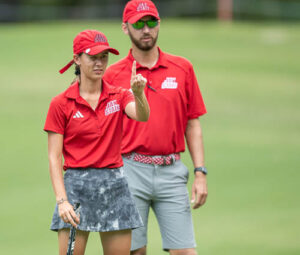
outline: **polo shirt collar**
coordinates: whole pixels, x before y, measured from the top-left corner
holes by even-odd
[[[159,52],[159,58],[155,65],[151,69],[155,69],[161,67],[163,67],[167,68],[168,67],[167,62],[166,56],[164,52],[163,53],[159,47],[157,47],[157,48]],[[135,60],[132,54],[132,49],[130,49],[127,58],[129,59],[131,63]],[[137,69],[141,68],[145,68],[149,69],[148,67],[143,66],[137,62],[136,63],[136,67]]]
[[[102,99],[105,98],[109,97],[110,94],[114,94],[118,93],[118,92],[116,87],[109,84],[105,81],[102,78],[102,86],[101,97]],[[81,98],[79,91],[79,83],[80,82],[76,81],[67,89],[66,94],[65,94],[67,98],[73,99],[77,99]]]
[[[67,98],[75,99],[79,97],[80,96],[79,91],[79,84],[77,80],[76,82],[75,82],[66,90],[66,94],[65,94]]]

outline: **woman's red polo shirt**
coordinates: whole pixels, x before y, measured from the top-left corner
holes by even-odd
[[[79,95],[79,85],[77,81],[65,91],[52,99],[48,112],[44,129],[46,131],[50,131],[64,135],[63,142],[64,169],[71,168],[115,168],[123,166],[121,155],[121,145],[124,109],[128,103],[134,101],[134,97],[129,90],[113,86],[103,81],[102,84],[102,90],[98,104],[95,110]]]

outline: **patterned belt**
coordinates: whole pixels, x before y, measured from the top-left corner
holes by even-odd
[[[123,154],[122,156],[128,159],[129,159],[146,164],[151,164],[164,166],[165,165],[171,165],[181,158],[179,153],[176,153],[168,155],[162,156],[164,155],[158,156],[154,156],[144,155],[136,153],[126,153],[128,154]]]

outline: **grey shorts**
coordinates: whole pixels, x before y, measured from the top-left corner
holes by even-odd
[[[124,164],[124,172],[129,184],[129,187],[137,205],[145,227],[135,229],[132,233],[132,243],[131,250],[135,250],[147,245],[147,228],[149,209],[151,207],[155,214],[158,221],[162,237],[163,250],[192,248],[196,247],[191,213],[189,196],[186,184],[187,184],[189,173],[185,165],[179,160],[172,165],[168,166],[161,166],[141,163],[129,159],[123,158]]]
[[[64,182],[69,202],[73,205],[74,203],[79,202],[80,204],[80,223],[78,226],[78,230],[93,232],[103,232],[137,228],[143,226],[141,218],[135,205],[131,194],[129,190],[127,181],[123,173],[123,168],[105,169],[89,169],[68,169],[64,176]],[[57,204],[56,205],[50,230],[57,231],[64,228],[70,228],[71,225],[63,222],[59,216]]]

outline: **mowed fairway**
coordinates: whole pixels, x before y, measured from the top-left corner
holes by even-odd
[[[193,213],[199,255],[300,255],[300,55],[300,23],[241,23],[223,24],[210,21],[165,19],[161,24],[159,43],[161,49],[187,58],[193,63],[206,104],[209,113],[200,119],[203,127],[208,176],[209,194],[206,205]],[[0,46],[1,50],[0,65],[1,102],[0,115],[1,130],[0,213],[0,253],[9,255],[24,254],[57,255],[57,235],[48,230],[55,204],[55,199],[48,172],[47,151],[47,136],[42,130],[51,97],[67,88],[73,78],[73,70],[61,75],[57,71],[72,58],[72,40],[79,31],[89,28],[103,31],[107,36],[111,45],[120,50],[121,57],[111,56],[110,63],[128,54],[129,40],[121,31],[120,21],[80,21],[25,24],[0,24]],[[152,213],[149,223],[149,234],[148,255],[166,254],[162,251],[159,229]],[[98,234],[92,233],[85,254],[102,254]],[[189,188],[193,179],[191,160],[186,152],[182,157],[191,170]]]

